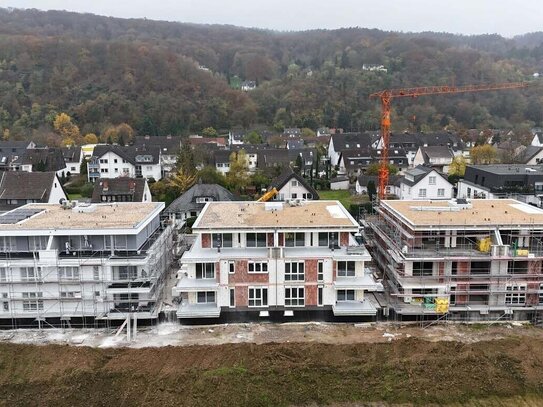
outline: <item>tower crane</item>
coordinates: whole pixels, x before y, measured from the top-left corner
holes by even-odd
[[[390,117],[392,100],[397,98],[408,97],[414,98],[419,96],[443,94],[450,94],[499,90],[510,89],[524,88],[528,86],[530,82],[514,82],[510,83],[484,84],[477,85],[455,86],[433,86],[385,90],[370,94],[370,98],[379,98],[381,102],[381,135],[383,143],[380,160],[379,177],[379,189],[378,193],[379,199],[385,198],[385,190],[388,183],[389,176],[388,163],[388,153],[390,138],[390,131],[391,121]]]

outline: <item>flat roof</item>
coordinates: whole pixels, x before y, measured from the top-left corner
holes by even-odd
[[[326,227],[349,228],[358,227],[357,223],[339,201],[305,201],[296,207],[286,202],[242,202],[212,202],[208,203],[192,227],[198,229],[220,229],[229,228],[234,229],[257,228],[313,228]]]
[[[443,201],[415,200],[411,201],[399,200],[387,200],[382,202],[383,207],[387,208],[404,221],[414,226],[440,226],[463,227],[518,225],[543,226],[543,210],[516,200],[508,199],[474,199],[469,201],[469,207],[456,207],[449,201]]]
[[[508,164],[489,164],[487,165],[468,165],[468,166],[476,169],[482,171],[499,175],[527,175],[535,174],[542,175],[543,173],[543,166],[539,165]]]
[[[116,229],[135,229],[152,216],[159,213],[164,208],[164,203],[158,202],[149,203],[127,202],[125,203],[85,204],[78,205],[73,208],[65,209],[59,204],[44,204],[38,203],[28,204],[4,214],[7,218],[0,217],[0,235],[2,231],[47,230]],[[18,213],[23,214],[18,222]]]

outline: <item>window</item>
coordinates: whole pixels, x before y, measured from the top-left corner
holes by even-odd
[[[449,304],[451,305],[455,305],[456,303],[456,287],[451,287],[450,290]]]
[[[443,188],[439,188],[437,191],[437,196],[440,197],[444,197],[445,195],[445,189]]]
[[[354,277],[355,275],[355,262],[353,261],[338,261],[337,264],[337,276],[340,277]]]
[[[212,202],[213,200],[213,198],[211,197],[197,197],[196,199],[196,203],[201,203]]]
[[[118,266],[116,275],[117,273],[118,280],[130,280],[135,279],[138,277],[137,268],[136,266]]]
[[[507,305],[524,305],[526,301],[526,285],[520,285],[512,284],[506,286],[506,290],[505,303]]]
[[[16,242],[15,237],[9,236],[0,236],[0,251],[5,252],[17,251],[16,250]]]
[[[288,247],[298,247],[305,246],[305,233],[301,232],[298,232],[294,233],[285,233],[285,246]]]
[[[229,268],[229,274],[234,274],[235,272],[235,263],[234,261],[230,261],[228,262]]]
[[[355,291],[353,290],[338,290],[337,293],[337,301],[354,301],[355,299]]]
[[[248,264],[248,272],[251,273],[267,273],[268,271],[268,263],[266,262],[257,262],[249,261]]]
[[[285,265],[285,281],[304,281],[305,277],[304,268],[304,262],[286,262]]]
[[[295,187],[299,186],[299,182],[296,180],[292,180],[291,182],[291,186]]]
[[[212,247],[216,248],[221,247],[223,247],[227,248],[232,247],[232,234],[230,233],[226,233],[222,234],[212,234]]]
[[[95,280],[99,280],[99,267],[97,266],[93,266],[93,279]]]
[[[114,163],[118,163],[118,159],[114,159]]]
[[[229,291],[229,306],[231,307],[235,307],[235,288],[230,288]]]
[[[39,266],[36,270],[32,267],[22,267],[21,269],[20,267],[21,280],[24,281],[36,281],[41,278],[41,269]]]
[[[197,292],[197,303],[215,303],[215,292],[213,291],[207,291],[203,292]]]
[[[106,168],[102,168],[101,167],[100,172],[105,173],[109,172],[108,171],[108,169]]]
[[[41,311],[44,309],[43,300],[42,301],[43,294],[40,292],[22,292],[23,302],[23,311],[29,312],[34,311]]]
[[[429,185],[435,185],[436,183],[436,176],[430,176],[429,179]]]
[[[7,281],[7,268],[3,267],[0,267],[0,282],[4,282]]]
[[[508,264],[508,274],[527,274],[529,273],[528,266],[528,261],[509,261]]]
[[[412,275],[416,277],[431,276],[433,275],[433,262],[414,262],[413,265],[412,271]]]
[[[61,291],[60,293],[60,297],[65,299],[76,298],[81,298],[81,292],[79,291]]]
[[[543,304],[543,284],[540,284],[539,287],[539,304]]]
[[[265,247],[267,246],[266,237],[266,233],[247,233],[247,247]]]
[[[335,232],[319,232],[318,237],[318,245],[321,247],[330,247],[339,248],[339,242],[337,238],[337,233]]]
[[[44,250],[47,248],[48,238],[47,236],[29,236],[28,240],[29,248],[30,251]]]
[[[59,267],[58,270],[59,279],[70,280],[75,280],[79,279],[80,272],[78,267]]]
[[[318,306],[323,306],[323,286],[318,286]]]
[[[471,189],[469,186],[467,189],[467,197],[470,198],[471,196]]]
[[[323,281],[324,279],[324,263],[321,259],[319,262],[318,260],[318,267],[317,280],[319,281]]]
[[[215,277],[214,263],[196,263],[196,279],[214,279]]]
[[[268,288],[263,288],[249,287],[248,306],[251,307],[259,307],[268,306]]]
[[[419,189],[419,191],[418,196],[424,198],[426,197],[426,189]]]
[[[490,274],[490,270],[491,264],[492,263],[484,261],[482,262],[472,262],[470,268],[470,273],[473,275],[488,275]]]
[[[285,306],[304,306],[305,302],[304,287],[285,287]]]
[[[297,193],[292,193],[291,196],[292,199],[296,199],[297,197]]]

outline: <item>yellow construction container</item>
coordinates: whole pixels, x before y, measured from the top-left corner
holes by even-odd
[[[490,237],[486,237],[488,238],[479,239],[477,243],[477,249],[481,252],[487,253],[490,252],[492,243],[492,241]]]
[[[528,256],[529,254],[529,250],[525,249],[517,249],[516,251],[516,255],[519,256]]]
[[[447,298],[436,298],[435,301],[436,308],[435,309],[437,313],[447,313],[449,308],[449,299]]]

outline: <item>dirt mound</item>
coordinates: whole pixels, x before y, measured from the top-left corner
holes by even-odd
[[[388,403],[460,403],[492,397],[492,406],[509,397],[519,400],[543,401],[543,368],[542,339],[510,338],[501,340],[474,343],[444,342],[430,342],[414,339],[399,340],[389,343],[365,343],[338,345],[316,343],[248,344],[130,349],[101,349],[50,345],[38,346],[0,343],[0,405],[53,405],[58,406],[93,405],[231,406],[235,405],[258,406],[359,403],[383,402]]]

